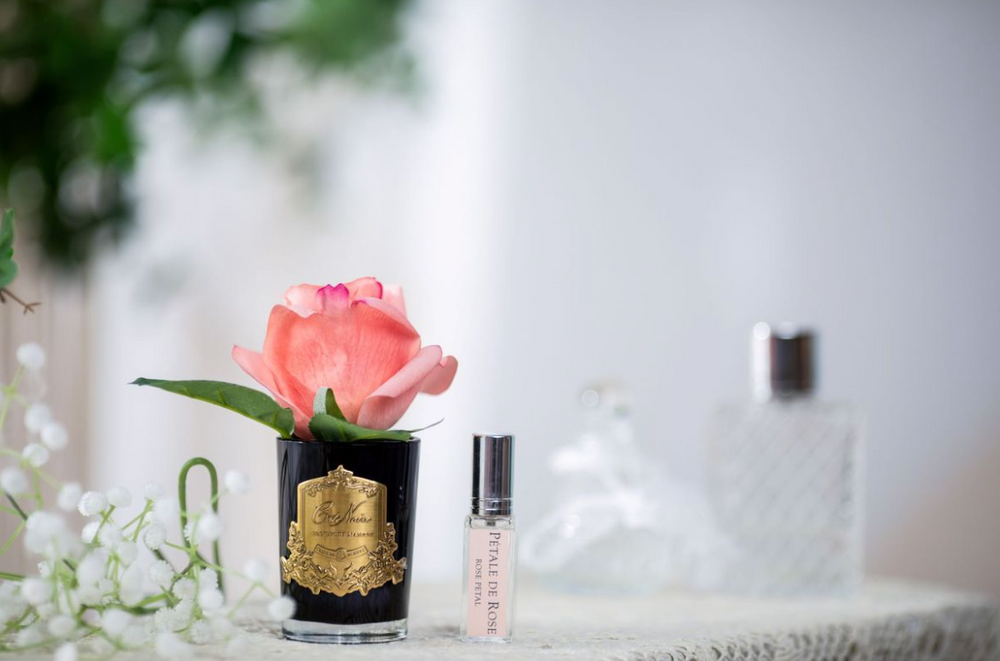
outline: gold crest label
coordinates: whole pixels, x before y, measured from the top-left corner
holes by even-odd
[[[354,476],[352,472],[340,466],[326,476],[300,483],[297,488],[298,520],[291,523],[287,545],[291,555],[281,559],[282,579],[287,583],[294,581],[318,595],[321,591],[341,597],[353,592],[360,592],[362,596],[390,581],[396,585],[404,579],[407,558],[396,560],[393,555],[397,548],[394,525],[387,522],[386,507],[387,490],[384,484]]]

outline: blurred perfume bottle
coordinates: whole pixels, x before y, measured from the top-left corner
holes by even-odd
[[[760,323],[754,326],[751,342],[753,403],[721,407],[710,425],[709,470],[711,496],[718,523],[731,542],[730,552],[722,561],[720,588],[730,591],[762,595],[848,595],[859,586],[863,572],[862,417],[851,405],[823,403],[813,397],[815,378],[815,335],[811,331],[789,324],[773,327]]]
[[[583,427],[575,442],[558,448],[550,459],[550,493],[554,500],[548,514],[528,529],[523,538],[522,555],[525,567],[549,586],[566,591],[605,594],[632,594],[656,591],[669,583],[689,584],[697,579],[700,559],[712,554],[705,549],[716,549],[720,537],[711,526],[711,515],[708,504],[696,489],[668,479],[635,443],[628,393],[614,382],[603,382],[584,389],[580,397]]]

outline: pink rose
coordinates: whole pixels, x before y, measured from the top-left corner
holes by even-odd
[[[398,286],[384,286],[372,276],[335,286],[301,285],[292,287],[285,293],[284,304],[276,305],[271,312],[262,354],[234,346],[233,359],[252,377],[269,390],[280,404],[293,410],[296,422],[295,429],[298,438],[313,439],[308,427],[316,393],[321,388],[330,387],[347,421],[367,428],[388,429],[401,417],[418,393],[441,394],[450,386],[457,369],[457,360],[451,356],[444,356],[440,345],[422,346],[420,336],[407,320],[402,294]]]

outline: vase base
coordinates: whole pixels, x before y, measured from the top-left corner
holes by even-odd
[[[285,638],[302,642],[326,644],[361,644],[390,642],[404,639],[407,635],[407,618],[392,621],[362,624],[335,624],[295,620],[285,620],[282,625],[282,632]]]

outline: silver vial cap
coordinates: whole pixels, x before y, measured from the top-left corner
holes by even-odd
[[[812,330],[795,324],[784,323],[773,326],[758,322],[753,329],[751,344],[752,389],[754,398],[759,401],[766,401],[775,398],[787,398],[811,394],[815,386],[815,366],[814,362],[815,334]]]
[[[508,516],[512,514],[513,464],[514,436],[499,434],[473,434],[473,464],[472,513],[481,516]]]

